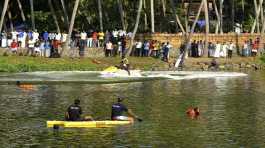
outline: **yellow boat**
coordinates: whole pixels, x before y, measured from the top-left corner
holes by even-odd
[[[70,128],[100,128],[111,127],[119,125],[125,125],[132,124],[132,122],[130,121],[116,121],[107,120],[103,121],[47,121],[47,127],[54,127],[56,126]]]

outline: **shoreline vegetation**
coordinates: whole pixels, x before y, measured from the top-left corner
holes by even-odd
[[[5,72],[9,73],[22,72],[47,71],[101,71],[111,66],[118,65],[120,61],[120,57],[111,57],[89,58],[85,58],[81,59],[77,58],[69,58],[65,57],[61,58],[46,58],[40,57],[18,56],[0,56],[0,72]],[[234,57],[231,59],[220,58],[216,60],[219,66],[219,71],[233,71],[254,70],[258,70],[265,69],[265,56],[261,57]],[[129,57],[130,64],[132,69],[137,69],[145,71],[155,71],[178,70],[174,68],[174,63],[175,59],[171,58],[169,63],[164,62],[159,59],[154,58],[150,57]],[[181,70],[187,70],[200,71],[204,70],[207,71],[212,58],[188,58],[185,63],[185,67]]]

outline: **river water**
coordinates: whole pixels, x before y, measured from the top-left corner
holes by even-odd
[[[265,140],[265,72],[252,72],[244,77],[218,77],[212,76],[188,77],[181,79],[185,74],[177,75],[178,79],[164,79],[156,78],[146,81],[146,79],[135,79],[121,83],[117,83],[111,79],[104,79],[102,83],[77,83],[76,79],[73,83],[65,83],[65,81],[54,83],[43,83],[44,80],[31,76],[27,79],[36,79],[33,90],[26,90],[19,88],[11,82],[16,81],[14,78],[23,78],[18,76],[1,75],[0,81],[3,81],[0,86],[0,106],[1,110],[0,125],[0,139],[1,147],[67,147],[71,148],[80,147],[115,147],[119,148],[128,147],[159,147],[163,148],[178,147],[194,147],[198,148],[213,147],[265,147],[264,138]],[[61,120],[67,107],[77,98],[81,98],[81,105],[85,115],[89,114],[99,120],[109,119],[110,115],[111,104],[115,102],[117,96],[122,96],[126,98],[124,103],[143,119],[143,122],[137,122],[132,125],[120,126],[109,128],[96,128],[90,129],[78,128],[61,128],[57,131],[46,127],[46,120]],[[192,119],[186,116],[185,110],[191,106],[199,106],[201,113],[198,119]],[[112,82],[109,83],[103,83],[109,80]],[[90,77],[93,81],[97,78]]]

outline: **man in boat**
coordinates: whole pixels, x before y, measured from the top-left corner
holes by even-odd
[[[142,119],[138,118],[138,116],[136,115],[129,109],[123,104],[122,105],[123,98],[119,97],[117,98],[117,103],[114,103],[112,106],[111,118],[112,120],[125,121],[129,121],[133,122],[135,118],[136,119],[139,121],[142,121]],[[125,116],[123,115],[124,111],[125,113],[126,111],[129,116]]]
[[[68,108],[66,113],[65,114],[65,119],[68,121],[90,121],[94,119],[90,116],[87,116],[84,118],[81,117],[82,113],[82,109],[80,105],[80,101],[79,99],[75,99],[74,102],[74,104],[70,105]]]

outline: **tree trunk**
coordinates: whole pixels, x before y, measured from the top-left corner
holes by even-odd
[[[123,30],[126,30],[125,24],[124,17],[123,5],[121,0],[117,0],[118,5],[119,9],[120,17],[121,17],[121,21]]]
[[[76,0],[75,3],[73,10],[70,24],[68,33],[67,38],[65,45],[60,54],[61,55],[63,55],[64,50],[69,48],[69,44],[70,42],[73,29],[75,21],[75,19],[77,11],[79,5],[79,1],[81,0]]]
[[[220,33],[223,34],[223,0],[219,0],[220,8],[219,7],[220,11],[220,24],[219,29],[220,27]]]
[[[255,22],[256,20],[257,33],[260,33],[259,22],[260,6],[258,9],[258,7],[257,0],[254,0],[254,4],[256,15]]]
[[[166,14],[166,4],[165,0],[161,0],[162,4],[163,15],[165,18]]]
[[[215,32],[215,34],[218,34],[220,25],[220,17],[216,3],[216,0],[213,0],[213,3],[216,15],[217,19],[216,27]]]
[[[261,3],[261,10],[260,11],[261,15],[260,13],[261,17],[261,21],[263,24],[264,18],[264,13],[263,4],[263,0],[259,0],[260,5]],[[263,25],[262,23],[261,25]]]
[[[231,11],[231,15],[232,27],[233,32],[234,32],[235,22],[235,10],[236,12],[235,8],[236,10],[235,3],[234,1],[236,0],[230,0],[231,2],[231,9],[232,7]]]
[[[126,52],[125,57],[128,57],[131,53],[134,42],[134,39],[137,32],[140,19],[142,8],[143,3],[142,5],[143,1],[144,0],[139,0],[139,4],[137,12],[137,16],[136,21],[133,32],[132,36],[130,40],[130,44],[129,48]]]
[[[23,10],[22,5],[20,1],[21,0],[17,0],[18,5],[20,10],[21,16],[21,17],[24,23],[26,21],[25,16]]]
[[[7,9],[9,0],[5,0],[2,12],[1,16],[0,25],[0,33],[2,30],[2,28],[5,16]]]
[[[151,32],[154,33],[155,32],[154,19],[154,0],[150,0],[151,14]]]
[[[206,29],[205,27],[206,30],[205,35],[205,42],[204,53],[204,57],[207,57],[208,55],[208,41],[209,27],[209,19],[208,8],[208,4],[207,0],[204,0],[204,6],[205,18],[206,26],[205,24]]]
[[[145,11],[144,12],[144,30],[146,31],[148,28],[147,18],[146,7],[146,0],[143,0],[143,6]]]
[[[32,29],[35,30],[35,22],[34,9],[34,5],[33,0],[30,0],[30,3],[31,15]]]
[[[170,4],[172,8],[173,12],[174,16],[175,14],[176,21],[176,25],[179,26],[183,34],[185,34],[186,33],[184,28],[180,21],[180,20],[176,11],[175,4],[173,0],[170,0]]]
[[[64,14],[64,19],[65,25],[67,28],[68,30],[69,28],[69,19],[68,15],[65,4],[64,0],[61,0],[61,2]]]
[[[262,9],[263,0],[260,0],[260,5],[259,6],[255,6],[255,10],[256,16],[253,24],[251,29],[251,33],[252,35],[255,31],[256,25],[257,27],[258,33],[259,31],[259,21],[258,20],[260,19],[258,19],[260,15],[261,7]],[[256,4],[255,3],[258,1],[255,0],[254,1],[254,5],[258,5]]]
[[[202,8],[204,4],[204,0],[202,0],[197,14],[194,22],[193,23],[191,30],[188,35],[185,39],[185,44],[184,55],[186,55],[186,53],[187,53],[191,38],[192,38],[194,31],[195,28],[201,12]],[[183,66],[185,60],[185,56],[182,56],[181,65]]]
[[[12,15],[10,10],[8,8],[8,15],[10,26],[10,28],[13,33],[14,29],[14,28],[12,20]],[[9,8],[10,8],[10,7],[9,6]]]
[[[100,27],[100,31],[104,32],[103,31],[103,22],[102,11],[102,7],[101,0],[97,0],[98,2],[98,7],[99,15]]]
[[[50,8],[52,15],[53,18],[57,29],[57,33],[60,33],[60,29],[58,21],[53,7],[52,0],[48,0],[48,4]]]
[[[265,24],[265,18],[262,23],[262,27],[260,35],[260,41],[259,46],[258,55],[260,55],[262,49],[264,52],[264,38]]]

